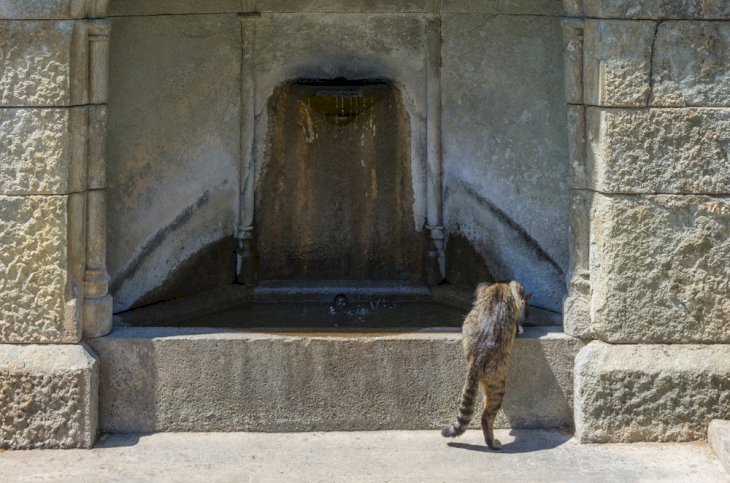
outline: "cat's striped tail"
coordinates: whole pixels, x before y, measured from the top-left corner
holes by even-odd
[[[478,390],[480,365],[476,359],[470,362],[467,372],[467,377],[463,389],[459,405],[458,415],[454,424],[443,428],[441,432],[442,436],[453,438],[462,435],[466,430],[472,418],[474,410],[475,400]]]

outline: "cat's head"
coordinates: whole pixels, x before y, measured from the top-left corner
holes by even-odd
[[[519,321],[522,322],[527,319],[529,312],[529,301],[532,297],[532,293],[527,293],[523,285],[518,282],[513,280],[509,284],[509,286],[517,305],[520,312],[520,316]]]

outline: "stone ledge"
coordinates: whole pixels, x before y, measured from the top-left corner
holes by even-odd
[[[707,425],[714,418],[730,418],[730,345],[610,345],[599,342],[592,342],[581,350],[575,360],[575,413],[576,437],[583,443],[606,443],[652,441],[686,441],[706,438]]]
[[[708,430],[708,439],[710,446],[717,457],[729,473],[730,471],[730,421],[726,420],[716,420],[711,421]]]
[[[0,345],[0,448],[24,449],[39,448],[90,448],[93,444],[97,433],[98,364],[94,355],[83,345],[26,345]]]
[[[295,334],[227,331],[211,329],[117,328],[110,336],[89,340],[101,361],[100,417],[102,430],[111,432],[158,431],[313,431],[338,430],[417,429],[441,428],[455,417],[465,371],[459,332],[360,333],[356,334]],[[503,410],[498,419],[498,427],[531,428],[572,427],[572,361],[582,343],[564,334],[534,327],[517,341]]]

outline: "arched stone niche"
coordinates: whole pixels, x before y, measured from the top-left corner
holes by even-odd
[[[410,128],[410,144],[413,229],[430,237],[431,283],[445,278],[469,286],[480,280],[515,278],[525,282],[537,305],[558,313],[561,309],[568,263],[569,176],[563,91],[562,44],[559,17],[493,16],[483,8],[444,6],[441,12],[428,7],[404,11],[391,5],[376,11],[363,6],[289,12],[273,7],[253,13],[234,8],[211,11],[206,15],[158,15],[162,13],[187,13],[171,7],[124,6],[124,1],[110,10],[121,17],[113,18],[110,138],[110,190],[114,202],[110,210],[110,267],[116,311],[190,293],[175,292],[204,266],[217,267],[215,279],[229,285],[234,271],[242,281],[256,226],[256,184],[265,174],[270,100],[278,86],[295,79],[389,79],[399,91]],[[146,227],[137,222],[141,216],[159,221]],[[166,198],[163,186],[185,194]],[[211,258],[205,248],[214,246],[217,254]],[[117,170],[120,161],[130,168]],[[235,269],[233,251],[239,256]]]

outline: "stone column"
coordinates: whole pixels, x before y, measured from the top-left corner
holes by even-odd
[[[98,337],[108,334],[112,327],[112,299],[108,292],[109,276],[106,269],[106,184],[105,167],[107,90],[108,80],[109,37],[112,25],[106,20],[95,20],[88,23],[89,39],[89,100],[91,104],[88,109],[89,132],[87,158],[87,188],[86,251],[86,269],[84,278],[85,296],[83,311],[83,325],[84,335],[88,337]]]
[[[0,320],[0,394],[9,395],[7,400],[0,399],[0,447],[23,448],[52,447],[89,447],[96,437],[98,364],[95,357],[81,341],[87,331],[88,301],[106,296],[105,288],[89,283],[89,269],[104,270],[104,250],[103,205],[90,196],[103,170],[103,123],[94,105],[103,91],[95,66],[107,55],[96,47],[97,23],[85,19],[104,15],[106,1],[64,0],[44,3],[10,0],[0,3],[0,185]],[[89,236],[89,226],[100,237]]]
[[[583,72],[584,22],[583,18],[569,17],[562,20],[565,48],[565,94],[568,105],[567,110],[568,133],[571,181],[571,215],[569,247],[570,251],[570,263],[567,275],[568,296],[564,302],[564,328],[567,333],[575,335],[580,333],[580,328],[588,322],[588,317],[590,290],[590,278],[588,258],[589,250],[589,229],[588,222],[592,193],[587,189],[585,132],[585,115],[586,109],[583,99]]]
[[[730,180],[727,155],[730,128],[730,26],[726,1],[617,3],[608,0],[566,1],[566,11],[574,16],[565,22],[567,36],[568,96],[574,170],[573,265],[570,296],[566,304],[566,332],[590,342],[577,356],[575,371],[575,420],[578,439],[585,442],[674,441],[704,438],[711,418],[730,418],[730,271]],[[582,100],[579,104],[574,78],[580,56],[573,55],[578,37],[574,32],[583,23]]]

